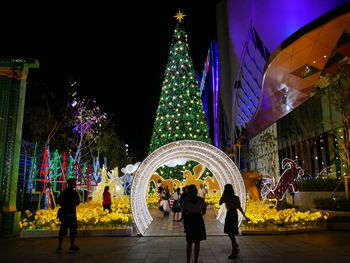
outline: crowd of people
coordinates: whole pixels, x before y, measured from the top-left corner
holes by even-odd
[[[190,262],[193,244],[194,244],[194,262],[198,262],[200,247],[200,241],[206,240],[206,231],[203,216],[206,212],[207,206],[205,201],[206,189],[202,184],[199,191],[195,185],[184,186],[182,193],[179,187],[173,192],[173,205],[171,209],[170,200],[171,196],[168,186],[163,187],[159,179],[158,186],[158,190],[160,197],[159,208],[163,213],[164,216],[169,216],[172,208],[174,222],[179,222],[183,221],[184,229],[186,236],[187,246],[186,250],[187,256],[187,262]],[[75,243],[75,238],[77,231],[77,225],[76,208],[79,204],[81,199],[79,192],[75,189],[76,185],[75,179],[71,178],[67,180],[68,186],[61,194],[58,199],[58,203],[61,207],[58,211],[58,217],[61,223],[60,226],[57,253],[61,253],[63,240],[69,228],[70,234],[70,252],[76,252],[81,249]],[[229,237],[231,241],[232,249],[231,254],[227,257],[231,259],[237,257],[238,247],[235,237],[238,233],[238,210],[242,213],[245,218],[249,221],[244,212],[241,206],[239,197],[235,195],[232,184],[226,184],[221,198],[219,202],[220,205],[225,204],[227,211],[225,220],[224,231]],[[102,205],[104,210],[111,211],[111,197],[108,186],[105,186],[103,194],[103,200]]]
[[[198,262],[198,260],[200,249],[200,241],[205,240],[206,238],[206,231],[203,216],[206,212],[207,206],[205,199],[207,192],[203,184],[201,185],[199,191],[194,184],[183,187],[182,195],[179,188],[176,189],[173,194],[173,204],[172,209],[174,222],[179,222],[183,221],[184,229],[186,234],[187,248],[187,262],[190,262],[193,244],[194,244],[194,262]],[[226,184],[221,198],[219,202],[220,205],[225,204],[227,211],[225,219],[224,232],[230,237],[232,250],[228,258],[233,259],[237,257],[238,251],[238,245],[234,236],[238,234],[238,210],[242,213],[245,218],[249,221],[244,212],[241,206],[239,197],[235,195],[233,187],[231,184]],[[171,209],[170,200],[171,196],[167,186],[163,187],[160,179],[158,182],[158,190],[160,197],[159,208],[163,213],[164,216],[168,216]]]

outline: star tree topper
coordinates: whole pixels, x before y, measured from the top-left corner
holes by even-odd
[[[177,14],[174,16],[172,17],[175,17],[179,22],[180,24],[181,22],[181,20],[185,18],[183,17],[187,16],[179,10]]]

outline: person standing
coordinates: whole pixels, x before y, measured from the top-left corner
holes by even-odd
[[[109,186],[105,186],[103,194],[103,210],[104,210],[108,209],[110,213],[111,211],[111,196],[109,190]]]
[[[167,185],[166,185],[162,193],[162,199],[164,199],[169,200],[171,197],[169,189]]]
[[[241,206],[239,197],[235,195],[233,188],[231,184],[225,184],[224,191],[220,199],[219,204],[225,203],[227,211],[225,219],[224,229],[224,233],[228,234],[231,241],[232,249],[231,255],[227,256],[230,259],[236,258],[238,253],[238,245],[236,241],[235,235],[239,233],[238,230],[238,217],[237,208],[241,212],[244,217],[249,221],[244,212]]]
[[[197,196],[198,191],[196,185],[190,185],[188,188],[188,197],[184,201],[183,205],[184,221],[184,225],[186,234],[187,248],[186,253],[187,251],[187,263],[189,263],[191,259],[192,249],[192,244],[195,243],[194,256],[194,263],[197,263],[199,255],[200,249],[200,241],[205,240],[206,238],[206,231],[204,221],[202,215],[206,214],[206,204],[203,198]]]
[[[75,190],[76,184],[75,178],[69,178],[67,181],[68,187],[60,195],[57,202],[61,207],[58,212],[58,217],[61,222],[59,232],[58,247],[56,250],[57,253],[62,253],[63,250],[62,247],[63,240],[69,228],[70,234],[70,248],[69,252],[76,252],[81,249],[75,245],[75,239],[77,231],[77,225],[76,208],[79,204],[81,199],[79,192]]]
[[[162,183],[160,179],[159,178],[157,185],[158,189],[158,193],[161,194],[163,191]]]
[[[173,207],[172,212],[173,210],[173,221],[180,222],[180,215],[182,208],[181,210],[180,199],[181,195],[180,192],[180,188],[177,188],[173,195],[174,200]]]
[[[205,201],[206,193],[207,195],[207,190],[205,188],[203,184],[201,184],[200,187],[199,192],[199,196],[203,198]]]

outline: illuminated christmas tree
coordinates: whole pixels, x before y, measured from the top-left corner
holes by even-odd
[[[164,79],[162,86],[160,101],[158,106],[157,113],[150,145],[149,153],[160,147],[171,142],[179,140],[196,140],[211,143],[207,124],[199,92],[199,87],[195,75],[193,64],[189,54],[189,49],[186,32],[177,24],[174,32]],[[180,21],[185,15],[179,11],[175,17]]]

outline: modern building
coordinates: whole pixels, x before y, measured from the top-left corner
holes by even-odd
[[[349,63],[350,51],[350,1],[340,0],[305,0],[301,1],[273,0],[266,1],[252,0],[223,0],[217,3],[217,25],[219,65],[220,98],[228,125],[229,135],[224,138],[233,148],[236,139],[243,134],[251,150],[235,160],[244,169],[259,170],[264,173],[277,178],[279,174],[279,162],[286,157],[296,161],[311,175],[331,174],[338,177],[346,172],[347,165],[341,161],[342,157],[337,148],[342,131],[337,114],[318,96],[313,96],[314,85],[323,86],[327,74],[333,74],[343,65]],[[325,124],[325,120],[329,118],[339,125],[338,135],[328,133],[335,128]],[[314,120],[303,124],[297,119],[302,112],[302,120]]]

